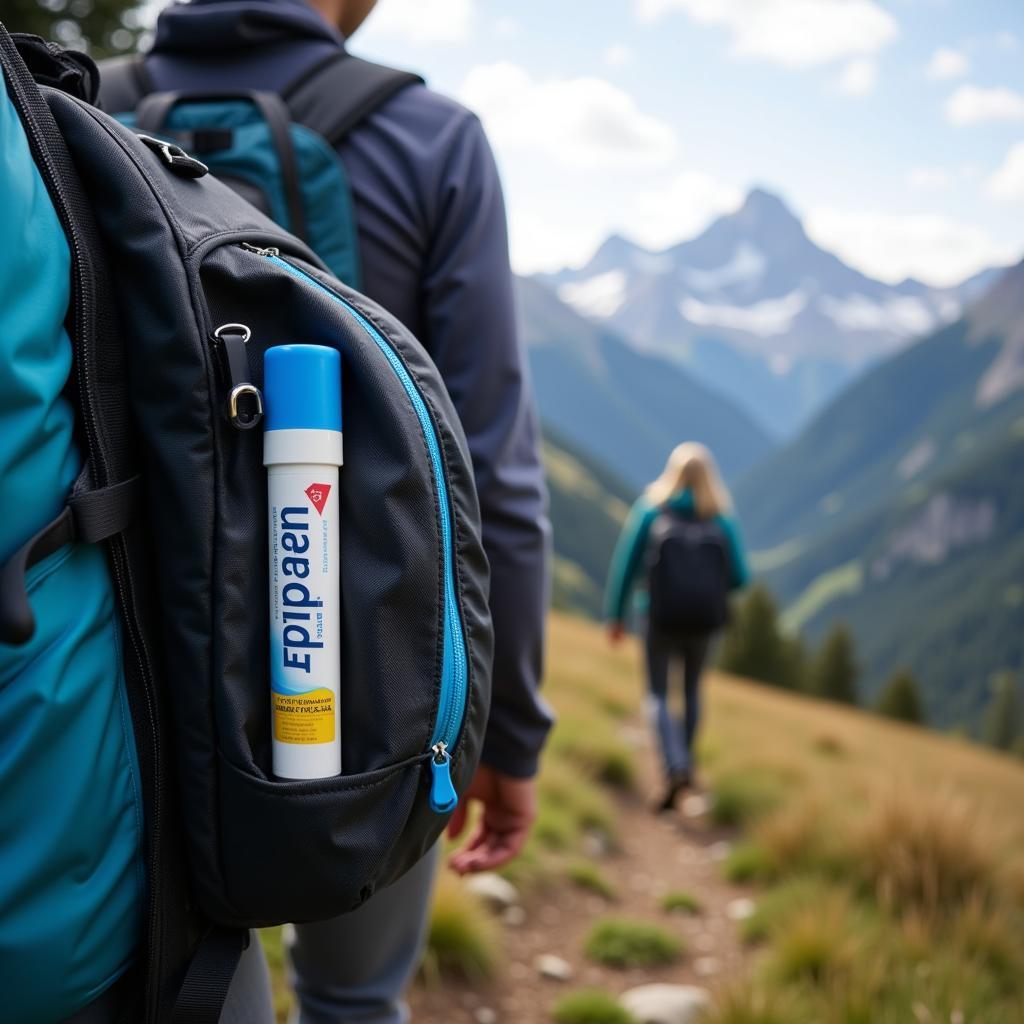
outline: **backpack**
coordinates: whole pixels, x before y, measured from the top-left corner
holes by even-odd
[[[289,232],[306,242],[337,278],[356,288],[361,284],[355,218],[347,175],[335,149],[348,133],[397,92],[424,81],[420,76],[362,60],[344,52],[322,59],[278,94],[252,90],[155,92],[142,57],[115,58],[101,64],[100,105],[138,132],[175,144],[204,162],[215,176]]]
[[[18,110],[71,248],[72,306],[68,324],[76,371],[68,390],[78,413],[85,463],[61,512],[10,556],[0,573],[0,633],[9,643],[29,643],[48,614],[25,593],[34,565],[71,543],[103,544],[111,568],[126,689],[138,759],[144,833],[145,914],[141,961],[146,1005],[134,1019],[148,1023],[216,1021],[248,927],[326,919],[354,908],[406,871],[435,843],[476,769],[488,713],[493,639],[487,602],[489,583],[470,455],[446,387],[424,349],[396,319],[331,275],[313,252],[207,173],[205,165],[172,143],[139,136],[90,104],[95,86],[85,62],[30,38],[19,40],[37,78],[61,85],[39,88],[0,25],[0,59],[23,101]],[[266,347],[289,341],[329,345],[342,352],[346,445],[340,484],[342,631],[342,775],[311,781],[281,781],[271,774],[266,474],[256,404],[242,408],[229,399],[239,391],[259,395]]]
[[[728,622],[728,559],[723,531],[715,521],[694,519],[669,509],[659,514],[652,524],[647,555],[650,624],[657,632],[667,635],[708,634],[716,631]]]

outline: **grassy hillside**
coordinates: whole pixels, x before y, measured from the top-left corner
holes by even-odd
[[[1024,429],[1000,445],[994,445],[976,460],[940,476],[930,486],[906,493],[899,501],[871,511],[813,543],[766,576],[775,590],[790,598],[788,623],[816,639],[831,620],[842,619],[854,629],[864,670],[866,696],[873,698],[893,666],[909,665],[923,682],[930,720],[939,725],[978,726],[990,697],[992,677],[1003,671],[1019,672],[1024,661]]]
[[[817,639],[831,622],[845,620],[853,629],[866,672],[865,691],[871,698],[894,669],[908,666],[922,682],[932,722],[977,728],[995,675],[1024,666],[1024,374],[1024,264],[1008,272],[964,318],[880,366],[837,399],[802,436],[745,476],[736,491],[745,533],[758,550],[754,563],[787,608],[788,621]]]
[[[715,1005],[706,1024],[946,1024],[1017,1024],[1024,1010],[1024,764],[970,744],[720,675],[706,679],[707,715],[701,762],[710,804],[672,820],[652,817],[645,805],[655,763],[644,726],[639,651],[633,646],[610,652],[597,626],[555,613],[551,621],[547,694],[560,716],[542,769],[540,819],[526,854],[506,872],[520,889],[523,911],[514,923],[490,916],[461,883],[446,874],[438,896],[423,980],[412,995],[418,1024],[474,1024],[478,1007],[500,1007],[500,1018],[522,1024],[567,1021],[627,1020],[607,1010],[618,992],[648,982],[694,983],[710,987]],[[562,985],[539,978],[533,961],[536,953],[556,953],[570,964],[574,978]],[[282,1018],[286,1009],[278,933],[270,933]]]
[[[592,616],[599,616],[605,577],[613,548],[633,497],[632,489],[604,467],[546,428],[543,451],[550,498],[550,517],[553,527],[555,553],[553,587],[553,603],[556,608],[579,611]]]
[[[637,489],[659,474],[672,447],[684,440],[700,440],[713,449],[726,475],[734,477],[768,452],[772,444],[765,431],[731,401],[709,390],[671,362],[639,353],[610,330],[582,318],[537,280],[519,279],[518,289],[530,367],[542,420],[578,450],[589,454]]]
[[[1005,274],[991,292],[958,321],[885,362],[847,389],[792,442],[763,460],[737,482],[736,497],[750,543],[766,550],[798,539],[803,543],[832,531],[875,506],[930,481],[971,460],[991,444],[1002,444],[1024,414],[1020,351],[1024,335],[1024,263]]]

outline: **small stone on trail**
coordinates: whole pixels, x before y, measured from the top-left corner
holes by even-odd
[[[562,982],[569,981],[573,976],[574,971],[571,964],[562,958],[552,954],[543,954],[536,957],[534,965],[540,976],[548,979]]]
[[[709,956],[703,956],[695,959],[693,965],[695,973],[699,976],[704,977],[709,977],[719,972],[719,962],[716,958]]]
[[[526,923],[527,916],[525,909],[517,904],[506,908],[502,914],[502,920],[505,925],[511,927],[519,927]]]
[[[628,990],[620,998],[620,1003],[636,1020],[638,1024],[697,1024],[711,1004],[709,993],[704,989],[696,986],[661,984],[649,984]]]
[[[583,852],[587,857],[600,859],[608,856],[611,851],[611,845],[609,839],[603,832],[592,830],[585,833],[582,839],[582,848]]]
[[[682,810],[684,815],[689,818],[697,818],[706,814],[709,809],[709,800],[704,794],[691,794],[684,799],[682,803]]]
[[[730,920],[735,921],[743,921],[748,919],[755,913],[755,906],[754,901],[746,897],[741,897],[732,900],[727,906],[726,913]]]
[[[716,861],[723,861],[729,856],[732,850],[732,843],[727,840],[721,840],[714,843],[708,848],[708,852],[711,858]]]
[[[497,1024],[498,1018],[496,1011],[489,1007],[480,1007],[475,1011],[474,1018],[477,1024]]]
[[[519,894],[514,885],[497,874],[485,872],[471,876],[466,885],[468,890],[485,902],[490,909],[500,912],[519,903]]]

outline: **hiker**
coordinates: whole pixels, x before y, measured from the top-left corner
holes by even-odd
[[[534,774],[552,718],[538,693],[547,592],[548,524],[536,420],[514,310],[503,197],[493,157],[478,119],[456,103],[412,82],[398,90],[349,132],[337,147],[354,198],[362,292],[393,314],[422,342],[441,372],[467,435],[481,507],[484,543],[491,570],[490,606],[495,630],[493,700],[480,769],[449,830],[458,836],[466,821],[466,802],[479,801],[484,809],[475,833],[449,863],[459,873],[494,869],[521,849],[535,813]],[[251,89],[280,94],[322,64],[343,56],[347,40],[375,6],[372,0],[197,0],[163,10],[143,69],[150,91]],[[353,1020],[386,1024],[407,1019],[400,997],[421,955],[437,856],[436,849],[400,880],[353,913],[321,923],[297,925],[291,955],[301,1024]],[[272,1020],[263,955],[255,941],[244,956],[225,1011],[251,1024]],[[100,98],[108,112],[122,109],[105,89]]]
[[[661,475],[646,488],[629,513],[613,554],[606,590],[605,614],[609,638],[614,645],[623,639],[630,595],[639,582],[636,607],[644,615],[647,671],[651,709],[664,764],[665,786],[655,808],[661,812],[672,810],[681,791],[695,785],[694,744],[700,716],[700,677],[714,636],[728,619],[728,593],[746,584],[750,574],[737,525],[731,514],[732,502],[710,452],[702,444],[682,443],[673,450]],[[685,709],[683,721],[674,721],[669,709],[669,670],[677,664],[682,668]]]

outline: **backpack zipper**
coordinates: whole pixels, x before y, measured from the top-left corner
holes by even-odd
[[[434,423],[422,394],[395,348],[358,310],[340,295],[281,256],[277,248],[261,248],[242,242],[242,248],[264,258],[328,296],[344,310],[372,340],[385,357],[407,394],[419,421],[429,454],[433,478],[437,489],[440,514],[444,570],[443,651],[438,714],[430,743],[431,775],[430,806],[436,813],[449,813],[457,805],[458,797],[451,780],[451,750],[459,738],[468,694],[468,667],[463,626],[457,601],[454,572],[454,534],[449,496],[440,445]]]

